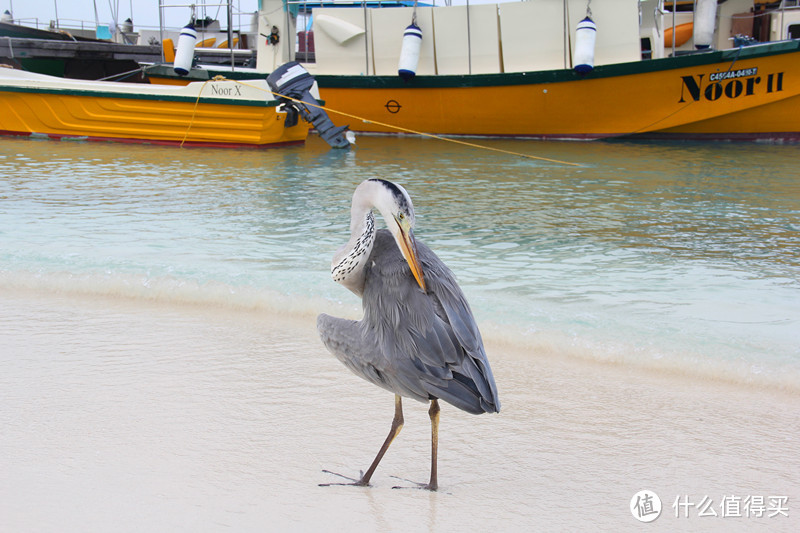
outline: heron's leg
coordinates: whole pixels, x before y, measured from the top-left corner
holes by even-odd
[[[414,484],[416,487],[409,487],[395,486],[394,489],[402,489],[409,488],[424,489],[434,491],[438,491],[437,467],[438,445],[438,430],[440,415],[440,409],[437,398],[430,401],[429,416],[431,420],[431,467],[430,480],[428,484],[420,483],[402,478],[397,478]]]
[[[378,452],[372,463],[366,472],[356,484],[365,486],[368,485],[373,474],[379,463],[393,441],[399,433],[403,426],[404,422],[402,408],[402,401],[400,395],[395,395],[395,412],[390,431],[384,443]]]
[[[432,399],[430,404],[429,414],[431,421],[431,470],[429,483],[425,488],[434,491],[438,490],[437,468],[438,444],[438,431],[440,415],[440,408],[437,399]]]
[[[402,401],[400,395],[395,395],[395,412],[390,431],[386,439],[366,473],[365,472],[359,480],[352,480],[354,483],[334,483],[320,484],[320,486],[345,485],[368,486],[371,478],[379,463],[393,441],[399,433],[403,426],[404,422],[402,408]],[[326,472],[334,474],[347,479],[353,479],[330,471],[324,470]]]

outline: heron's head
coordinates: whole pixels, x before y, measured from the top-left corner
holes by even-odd
[[[386,180],[378,179],[371,179],[366,181],[377,191],[373,198],[375,208],[381,213],[401,252],[409,265],[413,275],[422,290],[426,290],[424,278],[418,257],[416,244],[413,233],[415,218],[413,204],[406,190],[401,186]]]

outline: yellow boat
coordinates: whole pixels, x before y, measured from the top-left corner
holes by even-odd
[[[650,137],[753,139],[800,139],[800,40],[787,40],[716,50],[731,43],[729,36],[746,0],[721,4],[710,22],[719,21],[710,50],[695,52],[690,40],[682,51],[665,49],[664,26],[672,18],[661,10],[666,4],[659,0],[641,2],[641,23],[639,2],[609,0],[591,5],[592,17],[597,26],[593,69],[582,73],[575,70],[577,41],[574,29],[586,14],[587,0],[542,0],[535,2],[463,6],[344,9],[323,3],[313,7],[315,62],[303,64],[315,77],[329,113],[341,112],[353,131],[384,133],[414,132],[453,135],[572,139],[588,139],[631,136]],[[231,78],[247,78],[272,70],[274,62],[296,57],[294,39],[285,39],[274,45],[261,43],[256,70],[192,69],[188,78],[195,79],[221,74]],[[398,59],[404,39],[404,29],[414,19],[423,33],[415,77],[406,81],[398,75]],[[262,0],[259,19],[263,33],[288,11],[283,0]],[[168,66],[154,67],[147,73],[154,84],[176,79]],[[646,59],[643,41],[649,41]]]
[[[183,86],[172,86],[65,79],[0,67],[0,134],[24,136],[43,136],[58,139],[64,138],[215,147],[263,147],[304,143],[311,125],[302,119],[287,127],[287,113],[280,105],[263,78],[250,80],[245,83],[227,80],[190,83]]]
[[[800,138],[800,40],[698,55],[597,67],[590,75],[582,76],[570,70],[530,73],[459,76],[418,76],[410,85],[395,77],[317,76],[329,110],[340,110],[367,118],[367,122],[350,122],[352,130],[384,133],[408,130],[446,134],[582,139],[630,136],[701,138],[777,139]]]

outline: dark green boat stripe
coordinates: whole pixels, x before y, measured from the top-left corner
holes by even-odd
[[[700,53],[676,57],[597,66],[589,73],[585,75],[579,74],[570,69],[562,69],[545,71],[462,75],[418,75],[409,82],[405,82],[398,76],[386,76],[334,75],[314,74],[321,89],[332,88],[384,88],[388,89],[411,88],[452,88],[506,86],[543,83],[552,83],[606,78],[673,70],[683,68],[756,59],[800,51],[800,40],[790,41],[745,47],[738,49]]]
[[[462,75],[418,75],[407,83],[396,75],[337,75],[313,74],[322,92],[329,88],[374,89],[434,88],[439,89],[450,88],[491,87],[562,82],[609,78],[723,63],[727,64],[785,54],[800,52],[800,39],[724,50],[691,54],[676,57],[597,66],[589,74],[581,75],[569,69],[523,72]],[[186,78],[195,81],[203,81],[218,74],[233,80],[263,79],[264,74],[211,69],[192,70]],[[148,74],[158,77],[174,78],[169,65],[156,65],[148,69]]]
[[[157,95],[122,93],[117,93],[105,91],[101,91],[66,89],[52,89],[25,87],[18,87],[0,86],[0,91],[7,92],[16,92],[46,94],[51,94],[105,98],[115,98],[139,100],[165,101],[194,103],[198,100],[196,96],[191,97],[183,96]],[[202,96],[199,103],[206,104],[217,104],[256,107],[274,107],[280,104],[275,100],[265,101],[227,99],[223,98],[213,98]]]

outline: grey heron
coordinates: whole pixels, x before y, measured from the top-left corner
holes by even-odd
[[[475,414],[499,412],[500,406],[497,389],[479,331],[469,306],[451,271],[428,247],[414,238],[415,215],[411,199],[403,187],[383,179],[370,179],[361,183],[354,192],[351,209],[350,240],[334,254],[331,271],[333,279],[362,298],[363,320],[356,321],[319,314],[316,327],[325,346],[356,375],[395,394],[395,412],[389,434],[369,468],[353,485],[367,486],[378,464],[403,425],[402,396],[430,403],[431,437],[431,479],[423,488],[438,490],[437,461],[439,414],[439,398],[466,412]],[[389,229],[376,230],[374,208],[381,214]]]

